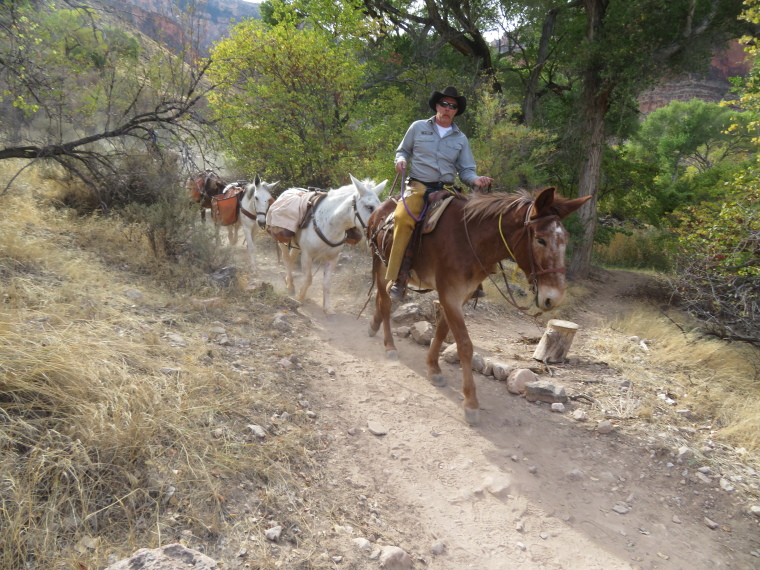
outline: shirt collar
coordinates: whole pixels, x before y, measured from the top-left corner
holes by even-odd
[[[429,124],[430,122],[431,127],[434,128],[436,127],[435,119],[435,115],[426,120]],[[452,121],[451,125],[452,129],[452,132],[459,132],[459,129],[455,122]]]

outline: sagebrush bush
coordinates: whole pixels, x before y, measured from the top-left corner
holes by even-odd
[[[756,182],[756,174],[748,173],[735,181],[735,185],[722,202],[708,202],[687,208],[674,217],[678,224],[674,231],[678,237],[678,248],[674,257],[675,269],[671,285],[683,308],[700,320],[705,331],[726,338],[760,344],[760,242],[760,189]]]
[[[162,200],[167,189],[173,188],[179,184],[184,184],[184,176],[181,172],[178,156],[171,153],[157,154],[158,153],[125,155],[119,160],[113,160],[114,171],[105,165],[91,177],[95,186],[88,185],[68,171],[51,166],[45,166],[43,172],[45,178],[56,181],[59,189],[56,198],[58,202],[82,215],[87,215],[97,210],[106,211],[123,208],[130,204],[152,205]]]

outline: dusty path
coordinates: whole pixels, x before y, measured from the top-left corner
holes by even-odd
[[[368,553],[351,547],[350,539],[360,537],[401,547],[415,559],[415,568],[492,570],[511,568],[613,569],[620,568],[760,568],[760,534],[756,517],[747,513],[747,497],[721,490],[717,477],[699,477],[698,462],[678,459],[645,424],[632,421],[603,436],[596,431],[596,421],[579,422],[571,418],[572,410],[590,405],[571,402],[565,414],[553,413],[547,404],[534,404],[507,392],[505,383],[475,374],[483,424],[473,429],[462,420],[459,366],[441,362],[448,385],[439,389],[426,382],[425,349],[410,339],[398,339],[399,362],[385,360],[381,336],[370,338],[366,332],[371,304],[357,321],[368,287],[362,252],[349,251],[353,258],[340,269],[333,282],[333,300],[339,312],[337,324],[329,324],[321,312],[321,274],[317,274],[300,313],[311,319],[311,337],[305,340],[312,379],[309,398],[319,417],[318,426],[329,438],[326,489],[342,497],[353,528],[335,539],[343,568],[378,568]],[[546,318],[538,324],[514,311],[505,312],[493,290],[478,308],[467,308],[469,330],[478,353],[525,368],[537,365],[531,358],[534,347],[522,340],[541,336]],[[568,394],[583,392],[584,382],[602,382],[616,389],[624,380],[603,364],[580,358],[541,377],[565,386]],[[629,276],[609,273],[604,287],[595,292],[593,307],[581,304],[571,316],[587,330],[629,301],[619,295],[631,285]],[[273,249],[262,247],[260,277],[282,288]],[[571,352],[583,354],[584,332],[576,338]],[[387,429],[386,435],[373,435],[368,428],[369,421]],[[445,546],[443,554],[433,554],[431,547],[437,540]],[[413,294],[407,301],[429,302]]]

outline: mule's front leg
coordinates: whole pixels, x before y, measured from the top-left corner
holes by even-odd
[[[228,240],[229,244],[234,246],[237,245],[238,239],[238,223],[227,225],[228,236]]]
[[[463,312],[461,304],[453,303],[447,299],[441,298],[441,302],[448,328],[450,328],[456,342],[458,355],[462,369],[463,380],[462,385],[462,391],[464,398],[463,404],[466,422],[471,425],[478,425],[480,421],[479,403],[477,397],[472,368],[473,345],[465,325]],[[436,330],[436,339],[439,339],[439,332],[443,332],[440,338],[441,342],[445,336],[445,332]]]
[[[254,274],[258,270],[255,258],[253,239],[253,227],[245,224],[243,224],[243,230],[244,236],[246,240],[246,245],[250,263]]]
[[[374,315],[369,325],[368,332],[370,337],[375,336],[381,325],[383,326],[384,344],[387,359],[398,360],[398,355],[393,338],[390,325],[390,315],[392,302],[387,292],[387,283],[389,282],[384,279],[385,267],[378,257],[374,257],[372,270],[377,289]]]
[[[441,387],[446,385],[446,381],[442,373],[439,363],[440,349],[449,331],[449,327],[444,315],[442,316],[437,325],[434,337],[433,338],[426,358],[426,362],[428,366],[428,378],[432,385]]]
[[[306,251],[302,250],[301,253],[301,263],[304,280],[298,294],[297,299],[299,302],[303,302],[306,297],[306,293],[312,282],[312,258]]]
[[[337,265],[339,256],[336,256],[335,258],[326,263],[323,272],[323,310],[329,322],[336,322],[338,317],[333,313],[330,302],[331,277]]]

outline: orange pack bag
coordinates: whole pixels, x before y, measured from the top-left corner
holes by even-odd
[[[211,203],[212,218],[218,223],[223,226],[231,225],[238,221],[238,194],[241,192],[236,189],[232,190],[212,198]]]

